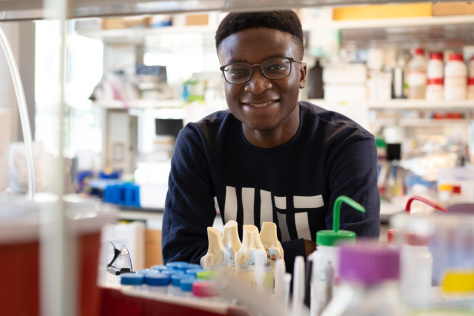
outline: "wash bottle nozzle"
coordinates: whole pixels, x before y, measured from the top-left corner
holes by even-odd
[[[355,241],[356,235],[353,231],[340,230],[340,209],[342,202],[344,202],[349,205],[353,208],[361,212],[366,212],[365,208],[361,205],[352,199],[346,196],[339,196],[336,200],[334,204],[333,217],[333,230],[322,230],[317,232],[316,237],[316,244],[326,246],[335,246],[338,242],[343,241]]]
[[[431,206],[436,209],[441,211],[447,213],[447,210],[441,206],[427,199],[420,196],[416,196],[416,195],[409,198],[406,204],[405,211],[406,213],[410,213],[411,209],[411,205],[414,200],[418,200],[425,203],[426,204]]]

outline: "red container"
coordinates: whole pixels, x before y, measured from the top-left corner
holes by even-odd
[[[40,305],[41,299],[40,292],[40,252],[38,216],[41,203],[28,202],[23,199],[1,198],[0,203],[0,269],[3,273],[1,278],[0,295],[0,315],[18,315],[33,316],[40,315],[41,310]],[[100,311],[100,292],[97,282],[98,267],[101,242],[100,234],[102,225],[113,220],[116,212],[111,208],[87,211],[87,216],[81,216],[81,207],[89,208],[92,204],[75,201],[74,203],[65,203],[69,213],[74,214],[69,223],[77,238],[77,271],[72,273],[77,273],[77,300],[76,305],[78,309],[77,315],[84,316],[98,316]]]

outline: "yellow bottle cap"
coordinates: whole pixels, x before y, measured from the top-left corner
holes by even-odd
[[[463,294],[474,293],[474,270],[448,270],[445,274],[443,279],[441,288],[443,292],[451,294]]]

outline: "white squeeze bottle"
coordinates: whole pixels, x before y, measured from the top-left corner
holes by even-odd
[[[400,277],[401,283],[401,294],[404,299],[414,300],[427,298],[432,284],[432,276],[433,258],[428,248],[429,240],[428,235],[411,232],[405,232],[404,237],[404,242],[401,248],[400,256],[401,264],[401,273]]]
[[[474,99],[474,55],[470,58],[468,66],[468,73],[467,92],[467,99],[471,99],[470,100]]]
[[[436,100],[444,100],[444,73],[443,56],[441,52],[431,52],[430,57],[427,68],[427,82],[426,99],[431,101]]]
[[[312,267],[311,290],[311,294],[310,315],[314,316],[322,313],[324,309],[331,299],[333,293],[334,279],[337,278],[338,260],[338,244],[342,242],[355,242],[357,235],[353,232],[345,230],[339,230],[340,224],[340,206],[343,201],[353,208],[361,212],[366,212],[363,206],[346,196],[339,196],[334,203],[333,220],[333,230],[322,230],[317,232],[316,239],[317,249],[312,255],[313,269]]]
[[[407,80],[409,88],[409,99],[425,99],[426,95],[427,77],[427,62],[424,56],[424,52],[423,48],[416,48],[414,52],[413,58],[409,61],[408,66],[408,73]]]
[[[466,99],[467,85],[467,68],[464,62],[463,55],[458,53],[453,53],[449,56],[449,60],[446,64],[445,69],[445,99],[449,101],[453,101]]]

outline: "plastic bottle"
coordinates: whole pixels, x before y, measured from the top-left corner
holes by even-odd
[[[334,282],[334,278],[337,277],[338,257],[338,244],[341,242],[355,242],[356,236],[354,232],[343,230],[339,230],[340,224],[340,206],[343,201],[355,209],[361,212],[365,212],[365,208],[358,203],[346,196],[339,196],[334,203],[333,220],[333,230],[323,230],[317,232],[316,237],[317,250],[312,255],[313,266],[312,270],[311,291],[311,300],[310,309],[311,315],[319,315],[323,310],[332,297]]]
[[[405,82],[405,75],[404,71],[405,63],[404,59],[401,57],[399,57],[397,62],[397,66],[394,68],[393,73],[393,83],[392,87],[393,93],[392,97],[396,99],[401,99],[405,98],[404,88]]]
[[[359,242],[355,244],[340,245],[339,258],[339,278],[341,283],[336,294],[323,313],[322,316],[360,316],[364,315],[379,316],[391,316],[406,315],[399,295],[400,258],[399,249],[379,246],[377,242]]]
[[[308,98],[311,99],[323,99],[324,97],[323,82],[323,69],[320,63],[319,59],[316,59],[315,65],[309,70],[308,78],[309,80],[309,85]]]
[[[424,52],[423,48],[416,48],[414,52],[413,58],[409,61],[408,66],[408,75],[407,79],[409,87],[409,99],[425,99],[426,95],[427,75],[427,64],[426,60],[424,56]]]
[[[464,62],[462,54],[457,53],[453,53],[449,56],[449,60],[446,64],[445,69],[445,99],[449,101],[462,100],[466,98],[467,86],[467,68]]]
[[[436,100],[444,100],[444,72],[443,57],[442,53],[438,52],[431,52],[427,67],[427,82],[426,99],[431,101]]]
[[[401,275],[400,279],[401,293],[404,298],[410,300],[423,299],[429,292],[432,282],[433,258],[428,248],[429,238],[427,235],[412,233],[414,232],[406,232],[404,235],[404,243],[401,248],[400,256],[401,264]]]
[[[470,100],[473,100],[474,98],[474,78],[468,78],[467,87],[467,94],[466,98]]]
[[[469,61],[468,66],[468,74],[469,78],[474,78],[474,55],[472,55]]]

